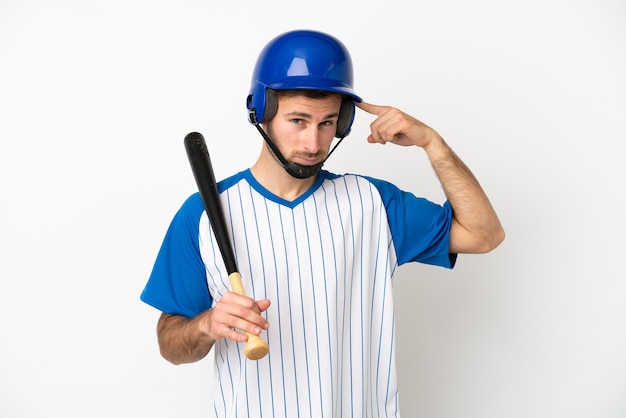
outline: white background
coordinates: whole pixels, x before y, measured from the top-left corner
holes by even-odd
[[[415,265],[402,267],[396,279],[401,407],[404,417],[449,418],[623,418],[626,414],[626,270],[624,266],[626,103],[626,5],[622,0],[430,1],[204,1],[72,1],[0,0],[0,418],[63,417],[204,417],[210,408],[211,360],[175,367],[159,357],[155,328],[158,312],[138,300],[171,217],[195,186],[181,140],[190,131],[201,131],[207,139],[219,179],[252,165],[263,140],[246,120],[245,100],[256,55],[270,38],[288,29],[309,28],[333,33],[350,48],[355,67],[355,89],[366,101],[397,106],[437,129],[477,175],[499,213],[508,235],[506,241],[490,255],[461,256],[454,271]],[[365,140],[372,117],[359,111],[353,131],[327,163],[328,170],[374,175],[440,203],[444,198],[422,150],[369,144]]]

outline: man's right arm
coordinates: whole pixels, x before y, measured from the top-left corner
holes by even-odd
[[[157,332],[160,351],[161,355],[167,360],[175,365],[195,362],[205,357],[209,352],[215,341],[211,339],[207,333],[203,332],[203,323],[207,320],[203,317],[208,315],[210,311],[206,311],[193,318],[188,318],[184,316],[162,313],[159,319],[157,327]]]
[[[246,342],[248,338],[246,334],[236,330],[240,330],[257,335],[269,327],[267,320],[260,314],[270,307],[270,301],[266,299],[256,301],[248,297],[231,292],[226,292],[213,308],[204,311],[194,317],[190,318],[180,315],[162,313],[158,322],[157,329],[158,340],[161,354],[165,359],[174,364],[182,364],[195,362],[205,357],[218,339],[227,338],[237,342]]]

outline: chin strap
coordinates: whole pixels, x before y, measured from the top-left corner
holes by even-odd
[[[320,170],[326,161],[345,137],[346,136],[341,137],[323,161],[315,165],[307,166],[287,161],[266,133],[261,127],[259,123],[255,123],[254,125],[260,133],[272,151],[280,161],[286,171],[292,176],[299,179],[305,179],[316,175]]]

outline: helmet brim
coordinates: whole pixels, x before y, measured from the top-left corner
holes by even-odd
[[[356,103],[361,103],[362,99],[349,87],[339,82],[334,83],[333,81],[326,78],[305,76],[295,76],[271,83],[271,85],[266,84],[266,86],[274,90],[316,90],[327,91],[335,93],[339,93],[349,97]]]

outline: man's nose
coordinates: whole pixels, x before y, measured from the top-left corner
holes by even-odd
[[[321,134],[320,129],[316,126],[312,126],[304,131],[302,141],[304,147],[306,151],[312,154],[318,153],[320,149],[320,142]]]

